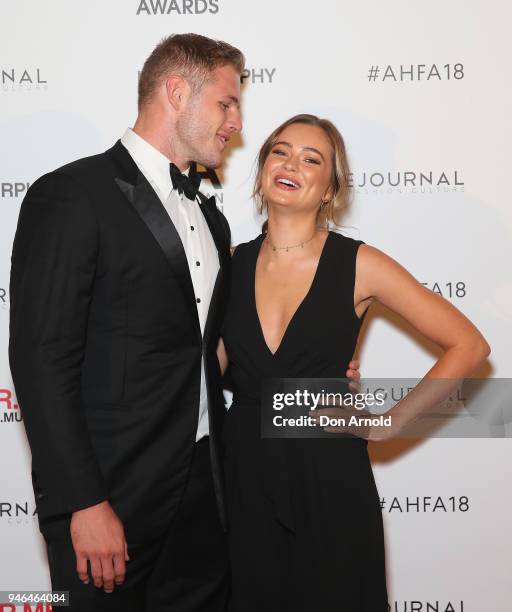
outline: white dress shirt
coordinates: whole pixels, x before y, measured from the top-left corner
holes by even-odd
[[[159,151],[128,127],[121,141],[162,202],[179,235],[185,251],[195,295],[200,327],[203,335],[215,281],[219,270],[218,252],[203,214],[197,201],[188,200],[184,194],[179,194],[173,187],[169,171],[170,160]],[[209,434],[208,413],[208,405],[204,366],[204,358],[201,364],[199,415],[196,441]]]

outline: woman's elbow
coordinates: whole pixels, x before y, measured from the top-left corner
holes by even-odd
[[[484,362],[491,352],[491,348],[489,344],[483,336],[480,334],[470,342],[468,347],[472,356],[475,361],[479,365]]]

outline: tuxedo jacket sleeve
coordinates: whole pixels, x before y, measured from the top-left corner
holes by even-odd
[[[39,516],[46,517],[68,513],[93,505],[109,497],[91,444],[81,401],[81,367],[84,355],[91,290],[95,277],[99,234],[96,218],[86,196],[71,176],[56,171],[41,177],[29,190],[22,204],[13,248],[10,286],[11,306],[9,354],[12,375],[32,454],[32,475]]]

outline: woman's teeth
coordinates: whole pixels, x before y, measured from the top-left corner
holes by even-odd
[[[290,180],[282,178],[278,178],[280,179],[277,179],[277,182],[290,187],[297,188],[299,187],[299,185]]]

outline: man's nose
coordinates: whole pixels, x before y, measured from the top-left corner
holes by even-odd
[[[228,128],[230,132],[240,132],[242,129],[242,122],[240,110],[238,108],[234,108],[228,120]]]

